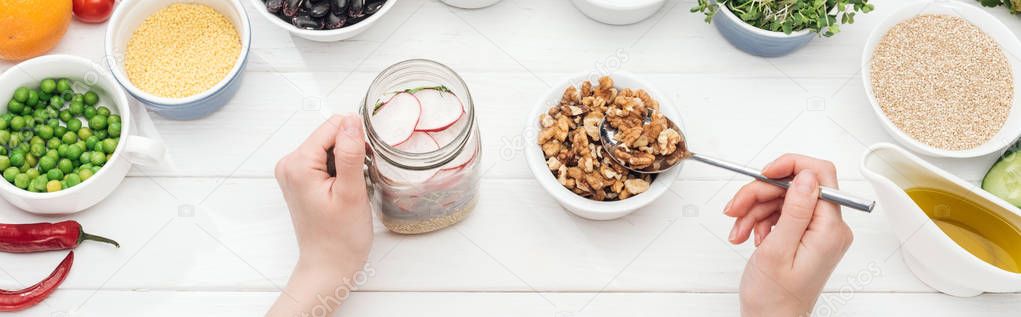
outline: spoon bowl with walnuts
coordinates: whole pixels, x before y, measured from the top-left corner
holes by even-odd
[[[688,149],[684,134],[674,122],[653,109],[629,108],[620,109],[611,107],[599,126],[599,134],[603,152],[618,164],[633,172],[643,174],[653,174],[660,173],[672,168],[685,159],[690,159],[752,177],[760,181],[786,189],[790,186],[789,181],[767,178],[754,169],[723,160],[695,153]],[[819,195],[821,199],[866,212],[871,212],[875,205],[874,201],[860,198],[826,187],[821,187]],[[657,136],[655,142],[647,141],[649,135]]]

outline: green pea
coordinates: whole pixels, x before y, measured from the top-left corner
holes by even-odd
[[[26,106],[22,103],[12,99],[8,104],[8,110],[13,113],[20,113],[24,110]]]
[[[15,178],[19,173],[20,175],[20,170],[16,167],[9,167],[3,170],[3,178],[9,182],[13,182]]]
[[[78,130],[82,128],[82,121],[77,118],[73,118],[69,121],[67,121],[67,129],[70,131],[77,133]]]
[[[0,146],[0,155],[8,155],[8,149],[6,147]]]
[[[67,90],[69,91],[63,91],[61,94],[62,99],[66,102],[69,102],[74,99],[72,98],[76,95],[72,92],[74,91]]]
[[[45,174],[47,174],[47,178],[51,180],[62,180],[64,176],[64,173],[59,169],[51,169]]]
[[[49,139],[53,137],[53,133],[54,131],[53,127],[52,127],[48,125],[44,125],[39,127],[37,133],[38,136],[45,139]]]
[[[46,151],[45,145],[41,144],[32,144],[30,148],[30,153],[35,156],[39,157],[45,155]]]
[[[46,184],[48,180],[45,176],[40,176],[33,178],[29,186],[31,191],[38,192],[43,192],[46,188]]]
[[[121,123],[110,123],[108,126],[108,134],[111,136],[120,136],[121,130]]]
[[[102,141],[102,150],[103,152],[108,154],[113,153],[117,146],[118,142],[117,140],[111,139],[106,139]]]
[[[90,119],[97,115],[97,110],[93,107],[86,107],[83,112],[84,116],[88,119]]]
[[[10,147],[17,147],[21,142],[21,137],[20,133],[15,133],[11,134],[10,139],[8,145]]]
[[[54,128],[54,136],[56,137],[60,137],[67,133],[68,131],[66,127],[62,126],[59,126]]]
[[[57,160],[49,156],[44,156],[39,159],[39,166],[38,164],[39,169],[43,170],[44,171],[48,171],[55,168],[57,164]]]
[[[39,170],[36,168],[31,168],[27,170],[26,169],[25,174],[29,176],[30,179],[33,179],[41,175]]]
[[[60,92],[66,92],[71,90],[71,81],[65,78],[61,78],[63,79],[59,79],[56,83],[56,90]]]
[[[64,158],[59,161],[57,167],[60,170],[64,173],[69,173],[73,171],[74,167],[72,162],[70,159]]]
[[[61,121],[68,122],[74,119],[75,119],[73,114],[68,110],[62,110],[58,115],[58,116]]]
[[[39,145],[45,145],[45,141],[40,137],[38,136],[34,136],[30,138],[29,144],[32,145],[38,144]]]
[[[77,103],[72,103],[69,107],[68,109],[69,113],[76,116],[84,114],[83,113],[85,108],[83,104]]]
[[[108,131],[104,130],[96,130],[98,131],[94,131],[94,135],[98,137],[100,139],[104,139],[108,137],[109,136]]]
[[[71,100],[71,102],[75,102],[84,104],[84,96],[80,94],[74,94]]]
[[[0,130],[7,130],[9,126],[9,121],[5,120],[0,120]]]
[[[85,104],[92,105],[93,105],[97,104],[99,100],[99,95],[95,92],[90,90],[85,94],[83,99],[84,99]]]
[[[69,156],[68,155],[68,151],[70,147],[69,145],[61,143],[57,148],[57,152],[60,157],[61,157],[74,158]]]
[[[30,116],[24,116],[22,117],[25,123],[25,126],[29,128],[30,129],[34,127],[35,125],[35,119]]]
[[[80,157],[84,151],[83,147],[80,146],[76,144],[72,144],[67,147],[66,156],[64,157],[71,158],[80,158]]]
[[[30,153],[31,154],[26,154],[24,155],[25,159],[25,164],[29,165],[30,167],[34,167],[38,162],[38,158],[34,155]]]
[[[3,170],[9,168],[11,165],[9,157],[4,155],[0,155],[0,170]]]
[[[77,142],[78,138],[77,134],[76,133],[71,131],[67,131],[62,137],[62,142],[65,144],[71,144]]]
[[[13,114],[8,112],[1,115],[0,116],[2,119],[9,122],[14,116]]]
[[[23,189],[27,189],[29,184],[30,179],[27,174],[22,173],[18,173],[14,178],[14,183],[16,187]]]
[[[59,191],[63,189],[63,186],[61,182],[57,180],[52,180],[46,183],[46,191],[49,192],[55,192]]]
[[[48,119],[46,123],[46,126],[48,126],[52,129],[56,129],[55,128],[60,126],[60,122],[59,119],[53,118],[49,119]]]
[[[83,169],[78,172],[78,174],[83,182],[87,180],[93,176],[94,172],[90,169]]]
[[[55,161],[59,159],[60,158],[59,155],[56,150],[48,150],[44,157],[47,157],[51,158]]]
[[[86,169],[91,170],[93,166],[91,163],[84,163],[78,167],[78,170],[84,170]]]
[[[100,140],[97,136],[92,135],[87,138],[86,139],[86,149],[91,150],[95,150],[96,145],[99,144]]]
[[[11,138],[11,134],[9,131],[5,130],[0,130],[0,144],[8,144]]]
[[[123,122],[120,120],[122,120],[121,116],[116,114],[113,114],[108,117],[108,123],[119,123]]]
[[[91,156],[90,161],[93,165],[100,166],[104,165],[106,162],[106,156],[104,153],[100,152],[92,152]]]
[[[93,136],[92,130],[87,127],[83,127],[78,130],[78,133],[79,139],[85,140],[92,136]]]
[[[26,102],[25,100],[25,105],[34,107],[38,105],[40,100],[40,98],[39,93],[35,90],[33,89],[28,91],[28,97]]]
[[[56,150],[59,146],[63,144],[60,139],[55,138],[51,138],[47,140],[47,144],[46,145],[48,149],[52,150]]]
[[[48,78],[41,81],[40,85],[40,89],[44,92],[48,94],[52,94],[56,89],[56,81],[50,78]]]
[[[111,114],[111,110],[108,108],[104,106],[100,106],[98,107],[97,108],[97,114],[102,116],[107,117]]]
[[[81,183],[81,178],[77,173],[67,174],[65,181],[66,180],[68,186],[66,187],[72,187],[77,185]]]
[[[25,87],[20,87],[15,90],[14,94],[13,99],[21,103],[25,103],[28,99],[29,89]]]
[[[68,110],[73,107],[82,108],[84,109],[85,105],[84,106],[84,101],[75,100],[73,99],[69,104]]]
[[[18,131],[22,130],[25,126],[25,119],[22,117],[18,116],[11,119],[11,123],[10,125],[13,130]]]
[[[51,96],[49,100],[49,106],[51,109],[58,110],[63,107],[64,103],[64,100],[59,96]]]
[[[84,152],[78,157],[78,161],[83,164],[88,163],[91,161],[91,153],[93,152]]]
[[[20,166],[24,164],[25,164],[25,155],[22,153],[14,153],[10,158],[10,162],[12,166]]]

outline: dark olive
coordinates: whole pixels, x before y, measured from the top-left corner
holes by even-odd
[[[267,10],[271,13],[275,13],[279,12],[282,8],[284,3],[284,0],[267,0],[265,3]]]
[[[349,2],[348,13],[347,13],[350,18],[362,18],[365,14],[364,10],[365,6],[365,0],[350,0]]]
[[[305,11],[311,11],[315,4],[316,3],[312,0],[307,0],[303,1],[301,9]]]
[[[295,26],[302,29],[313,30],[321,30],[323,27],[323,21],[319,19],[314,18],[309,15],[305,14],[299,14],[292,18],[291,23]]]
[[[349,0],[329,0],[331,5],[331,9],[332,13],[338,16],[345,16],[347,13],[347,9]]]
[[[282,10],[284,16],[289,17],[295,17],[297,14],[304,1],[302,0],[284,0],[284,4]]]
[[[387,1],[383,0],[385,1],[377,1],[369,3],[366,4],[364,10],[366,15],[372,15],[378,12],[385,3]]]
[[[310,11],[310,16],[317,18],[322,18],[329,14],[331,10],[330,11],[331,6],[328,2],[324,1],[323,2],[315,4]]]
[[[345,26],[347,21],[347,15],[341,15],[339,16],[333,13],[331,13],[326,16],[324,29],[337,29]]]

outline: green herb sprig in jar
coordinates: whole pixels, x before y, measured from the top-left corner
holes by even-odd
[[[807,29],[826,37],[832,36],[840,31],[840,24],[853,24],[856,13],[866,14],[874,10],[874,6],[865,0],[698,0],[697,4],[690,12],[700,12],[705,14],[705,21],[710,24],[718,9],[718,5],[724,5],[744,22],[750,25],[767,31],[782,32],[786,34]]]

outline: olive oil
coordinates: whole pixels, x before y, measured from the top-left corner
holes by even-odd
[[[959,245],[970,253],[982,260],[1001,269],[1016,273],[1021,273],[1021,228],[1017,217],[1010,219],[994,212],[958,195],[941,190],[926,188],[913,188],[905,191],[909,196],[943,232]]]

